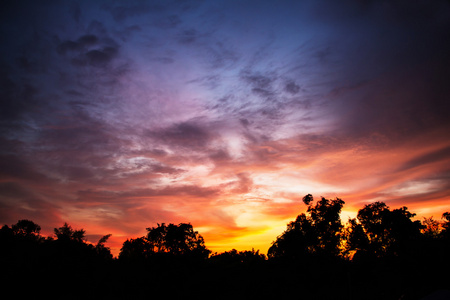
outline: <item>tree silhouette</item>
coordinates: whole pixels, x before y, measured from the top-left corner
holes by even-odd
[[[343,226],[341,222],[340,215],[341,210],[345,202],[338,198],[331,200],[325,199],[323,196],[314,207],[310,201],[307,211],[310,213],[316,235],[318,239],[318,243],[315,247],[314,251],[318,253],[323,253],[329,255],[336,256],[339,254],[342,235]]]
[[[96,243],[95,249],[98,255],[103,258],[109,260],[113,258],[112,254],[109,247],[106,247],[105,244],[111,236],[111,234],[108,234],[104,236]]]
[[[357,217],[348,221],[344,229],[339,216],[345,202],[338,198],[331,200],[322,197],[317,201],[309,194],[302,198],[307,210],[288,223],[286,229],[273,243],[268,252],[269,260],[257,250],[243,251],[232,250],[210,256],[203,237],[189,224],[183,223],[177,225],[164,223],[148,228],[145,236],[126,240],[123,244],[118,259],[113,259],[110,250],[106,244],[111,235],[103,235],[96,244],[87,243],[85,229],[75,230],[67,223],[55,229],[52,237],[41,236],[41,227],[30,220],[22,219],[10,227],[5,224],[0,230],[0,264],[3,270],[0,280],[6,288],[14,285],[27,288],[27,293],[20,294],[21,288],[14,290],[24,298],[36,297],[45,285],[52,284],[52,296],[79,299],[88,295],[94,298],[118,298],[139,299],[148,298],[150,289],[169,291],[173,297],[198,296],[199,290],[191,288],[202,281],[204,288],[203,293],[214,293],[221,289],[226,290],[221,297],[227,299],[240,295],[244,298],[287,298],[297,295],[300,287],[304,298],[312,299],[418,299],[438,289],[450,289],[448,278],[445,274],[435,276],[450,268],[450,212],[445,212],[439,221],[426,217],[422,223],[413,219],[415,215],[405,207],[391,210],[384,202],[377,202],[366,205],[358,211]],[[325,283],[324,278],[335,278]]]
[[[146,238],[154,252],[159,253],[170,253],[176,255],[192,255],[205,258],[210,254],[210,251],[206,249],[203,237],[198,232],[193,230],[193,226],[191,224],[181,223],[177,225],[171,223],[166,226],[165,223],[161,223],[157,227],[147,228],[148,233]]]
[[[21,220],[20,220],[14,225],[12,225],[12,231],[14,235],[19,236],[25,238],[37,240],[41,237],[40,235],[41,227],[32,221],[25,219]]]
[[[57,238],[57,240],[62,241],[70,241],[82,243],[84,240],[86,231],[82,229],[78,230],[74,230],[71,226],[66,223],[62,226],[62,227],[54,229],[54,233]]]
[[[362,225],[363,224],[358,223],[357,219],[349,219],[347,225],[345,234],[346,240],[346,249],[344,250],[344,254],[352,258],[357,253],[361,255],[366,252],[369,247],[369,239]]]
[[[317,238],[313,230],[311,220],[304,214],[300,214],[296,219],[296,220],[287,224],[287,229],[273,242],[271,247],[268,250],[268,258],[279,258],[302,259],[312,252],[312,245],[317,244]]]
[[[204,259],[208,257],[211,251],[207,249],[203,238],[198,232],[193,230],[193,226],[189,223],[180,223],[179,225],[162,223],[155,227],[147,228],[147,236],[135,239],[131,239],[124,242],[119,255],[119,259],[128,260],[138,260],[147,259],[157,255],[161,257],[160,255],[182,257],[194,259]]]
[[[343,226],[341,222],[340,215],[341,210],[345,202],[338,198],[330,200],[323,197],[313,206],[313,195],[309,194],[303,197],[303,202],[308,205],[307,214],[303,213],[297,216],[296,220],[288,224],[286,230],[272,244],[268,251],[268,258],[281,258],[304,259],[309,255],[335,257],[339,255]]]
[[[0,230],[0,241],[2,248],[1,246],[0,250],[2,249],[11,242],[14,238],[14,233],[12,229],[7,225],[4,225]]]
[[[253,248],[251,251],[245,250],[247,251],[238,251],[235,249],[234,249],[220,253],[214,253],[210,258],[213,262],[225,265],[240,264],[246,264],[246,265],[259,263],[267,260],[264,254],[259,253],[259,250],[255,251]]]
[[[413,221],[412,219],[416,214],[408,211],[407,207],[404,206],[400,208],[392,210],[385,216],[386,230],[388,233],[388,240],[389,242],[387,251],[389,251],[394,255],[398,255],[403,254],[410,251],[419,239],[423,227],[420,221]]]
[[[433,219],[433,217],[429,217],[429,218],[424,217],[424,219],[422,223],[424,228],[422,229],[422,233],[423,233],[425,237],[432,238],[438,238],[442,230],[442,226],[438,220]]]
[[[450,238],[450,212],[445,212],[444,214],[443,212],[442,218],[446,220],[443,225],[443,229],[442,233],[444,237]]]
[[[420,222],[410,220],[416,215],[408,211],[407,207],[391,210],[384,202],[374,202],[359,210],[357,215],[358,223],[354,219],[350,221],[350,225],[349,236],[347,237],[348,245],[348,249],[367,253],[378,257],[382,257],[388,255],[398,255],[407,251],[414,242],[420,237],[421,231],[424,227]]]
[[[82,268],[88,265],[92,266],[101,264],[112,260],[113,256],[109,248],[105,246],[105,244],[111,235],[105,235],[95,245],[87,242],[85,237],[86,231],[83,229],[75,229],[67,223],[64,223],[62,227],[54,228],[54,238],[47,239],[44,244],[45,248],[45,254],[46,258],[49,262],[58,266],[64,266],[67,268]],[[81,273],[81,270],[76,271]]]
[[[39,248],[43,241],[43,239],[40,234],[40,226],[29,220],[24,219],[19,221],[10,227],[5,224],[0,231],[0,264],[4,268],[8,266],[20,269],[20,268],[24,269],[29,263],[37,260]]]
[[[132,239],[127,239],[123,244],[119,254],[119,260],[124,261],[134,262],[143,260],[148,259],[151,254],[150,248],[147,240],[143,237]]]

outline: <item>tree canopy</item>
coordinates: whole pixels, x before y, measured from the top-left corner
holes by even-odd
[[[204,259],[208,257],[211,251],[206,248],[204,238],[196,231],[194,231],[193,226],[189,223],[181,223],[177,225],[171,223],[167,225],[164,222],[154,227],[147,228],[147,235],[142,237],[125,241],[118,258],[127,259],[144,259],[149,258],[155,255],[168,254],[175,256],[182,256],[186,257]]]
[[[407,207],[391,210],[384,202],[375,202],[367,205],[358,211],[357,218],[349,221],[349,231],[347,239],[347,249],[351,251],[362,252],[378,257],[389,255],[398,255],[410,250],[412,245],[417,241],[421,234],[421,230],[425,228],[420,221],[412,221],[415,214],[408,211]]]
[[[331,200],[323,197],[314,205],[314,197],[309,194],[303,197],[303,202],[308,206],[306,214],[304,213],[298,215],[295,221],[289,223],[286,230],[274,241],[268,251],[268,258],[287,258],[304,259],[311,255],[332,257],[339,255],[342,236],[342,232],[343,226],[341,222],[340,215],[341,210],[345,202],[338,198]]]

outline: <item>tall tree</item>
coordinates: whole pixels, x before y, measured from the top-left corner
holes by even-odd
[[[379,257],[387,255],[398,255],[407,251],[410,247],[420,236],[423,227],[420,221],[412,221],[415,214],[408,211],[407,207],[402,207],[391,211],[389,207],[384,202],[376,202],[368,204],[358,211],[357,218],[365,233],[368,241],[365,249],[361,249],[361,247],[355,244],[355,240],[349,240],[351,248],[367,251],[367,252]],[[355,222],[352,227],[360,226]]]
[[[312,254],[317,255],[334,257],[339,255],[343,228],[340,217],[341,210],[345,202],[338,198],[330,200],[323,197],[314,205],[314,200],[313,195],[309,194],[303,197],[303,202],[308,205],[307,214],[303,213],[297,216],[296,220],[288,224],[286,230],[274,241],[269,249],[268,254],[268,258],[282,257],[297,258],[304,258]]]
[[[346,246],[344,252],[345,255],[352,257],[357,253],[360,255],[368,249],[369,245],[369,239],[361,223],[358,222],[357,219],[353,218],[348,220],[347,226],[345,230]]]

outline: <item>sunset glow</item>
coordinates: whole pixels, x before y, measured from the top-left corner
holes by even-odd
[[[37,1],[6,1],[0,10],[0,100],[0,223],[11,225],[21,219],[30,219],[41,226],[43,234],[51,235],[54,228],[67,222],[75,228],[84,228],[91,243],[106,234],[113,234],[107,244],[116,256],[125,239],[144,235],[146,228],[161,223],[189,222],[205,238],[206,246],[214,252],[258,249],[264,254],[289,221],[307,209],[300,199],[309,193],[317,197],[340,198],[345,201],[342,217],[344,223],[368,202],[382,201],[393,208],[405,206],[419,218],[434,216],[437,220],[450,206],[450,2],[444,1],[305,1],[69,1],[64,3]]]

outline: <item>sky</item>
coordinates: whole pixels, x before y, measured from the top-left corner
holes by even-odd
[[[420,218],[433,216],[437,220],[450,206],[450,1],[372,1],[368,0],[232,1],[20,1],[2,0],[0,6],[0,224],[14,224],[21,219],[29,219],[40,225],[44,234],[51,235],[53,229],[67,222],[74,228],[86,230],[88,241],[95,242],[103,235],[112,234],[108,244],[116,255],[125,239],[143,236],[147,228],[162,223],[190,223],[205,239],[206,246],[214,252],[257,249],[264,253],[289,222],[307,209],[301,200],[305,194],[344,199],[343,223],[367,203],[382,201],[392,208],[406,206]]]

